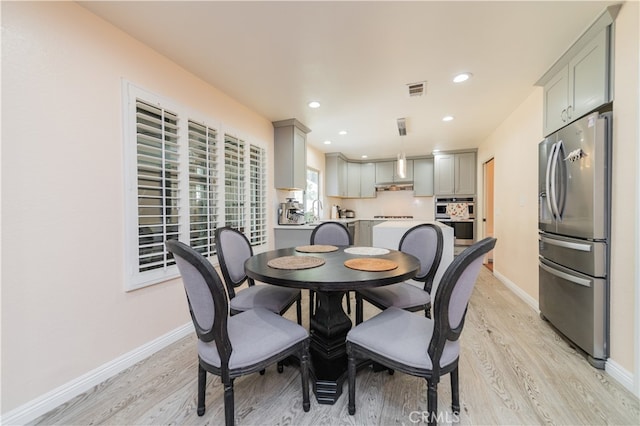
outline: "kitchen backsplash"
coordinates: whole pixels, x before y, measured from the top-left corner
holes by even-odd
[[[382,192],[378,192],[376,198],[358,199],[344,199],[328,197],[324,207],[323,218],[328,218],[332,204],[338,205],[343,209],[349,209],[354,211],[357,218],[371,218],[376,215],[397,216],[409,215],[421,220],[434,220],[434,197],[414,197],[412,191],[386,191]]]

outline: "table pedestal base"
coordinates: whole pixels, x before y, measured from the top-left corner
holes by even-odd
[[[350,318],[346,315],[342,307],[342,302],[345,292],[324,292],[317,292],[318,305],[311,319],[310,330],[311,338],[310,351],[311,355],[312,373],[314,380],[314,392],[319,404],[334,404],[342,393],[343,384],[347,377],[346,336],[352,325]]]

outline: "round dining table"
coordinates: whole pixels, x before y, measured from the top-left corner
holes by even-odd
[[[245,263],[246,274],[254,280],[275,285],[316,291],[318,304],[311,317],[310,332],[311,375],[314,383],[313,389],[318,402],[322,404],[334,404],[342,393],[342,386],[347,374],[346,336],[352,325],[351,320],[342,307],[342,300],[345,292],[370,287],[389,285],[407,280],[415,276],[420,266],[419,261],[416,257],[399,251],[367,247],[331,246],[334,250],[325,252],[307,252],[301,251],[306,246],[279,249],[265,252],[250,257]],[[310,257],[305,260],[297,257]]]

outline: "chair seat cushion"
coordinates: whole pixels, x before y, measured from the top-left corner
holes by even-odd
[[[279,313],[286,307],[291,305],[301,294],[300,290],[296,289],[266,284],[260,284],[247,287],[237,292],[235,297],[230,300],[230,309],[237,311],[245,311],[259,307],[264,308],[272,312]]]
[[[390,359],[412,367],[428,370],[432,369],[432,361],[428,353],[428,347],[433,333],[434,323],[432,319],[394,307],[390,307],[374,317],[362,323],[350,330],[347,336],[347,341],[352,342],[366,349]],[[448,341],[445,345],[440,362],[441,368],[455,362],[459,354],[459,341]]]
[[[431,298],[428,292],[411,284],[405,282],[386,286],[371,288],[365,288],[358,291],[362,297],[374,303],[387,307],[396,307],[402,309],[421,306],[430,305]]]
[[[300,342],[308,337],[308,332],[304,328],[293,322],[263,308],[257,308],[229,317],[227,327],[230,341],[233,349],[229,361],[229,369],[249,367],[267,359]],[[198,340],[198,353],[201,359],[212,366],[219,367],[221,364],[215,341],[207,342]]]

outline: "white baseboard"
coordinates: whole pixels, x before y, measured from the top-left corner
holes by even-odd
[[[615,380],[625,387],[626,389],[635,394],[634,383],[634,375],[630,372],[625,369],[613,360],[609,358],[606,362],[605,367],[605,371]]]
[[[193,326],[190,322],[95,369],[47,393],[8,412],[0,418],[0,425],[22,425],[34,420],[75,397],[87,391],[124,370],[193,332]]]
[[[539,305],[537,300],[536,300],[524,291],[518,286],[506,277],[499,272],[494,270],[493,275],[499,280],[508,288],[513,292],[538,313],[539,313]]]
[[[640,398],[640,395],[635,393],[634,384],[634,375],[609,358],[606,362],[605,367],[605,371],[615,380],[635,395]],[[537,312],[540,313],[538,302],[510,280],[498,272],[494,270],[494,276]]]

